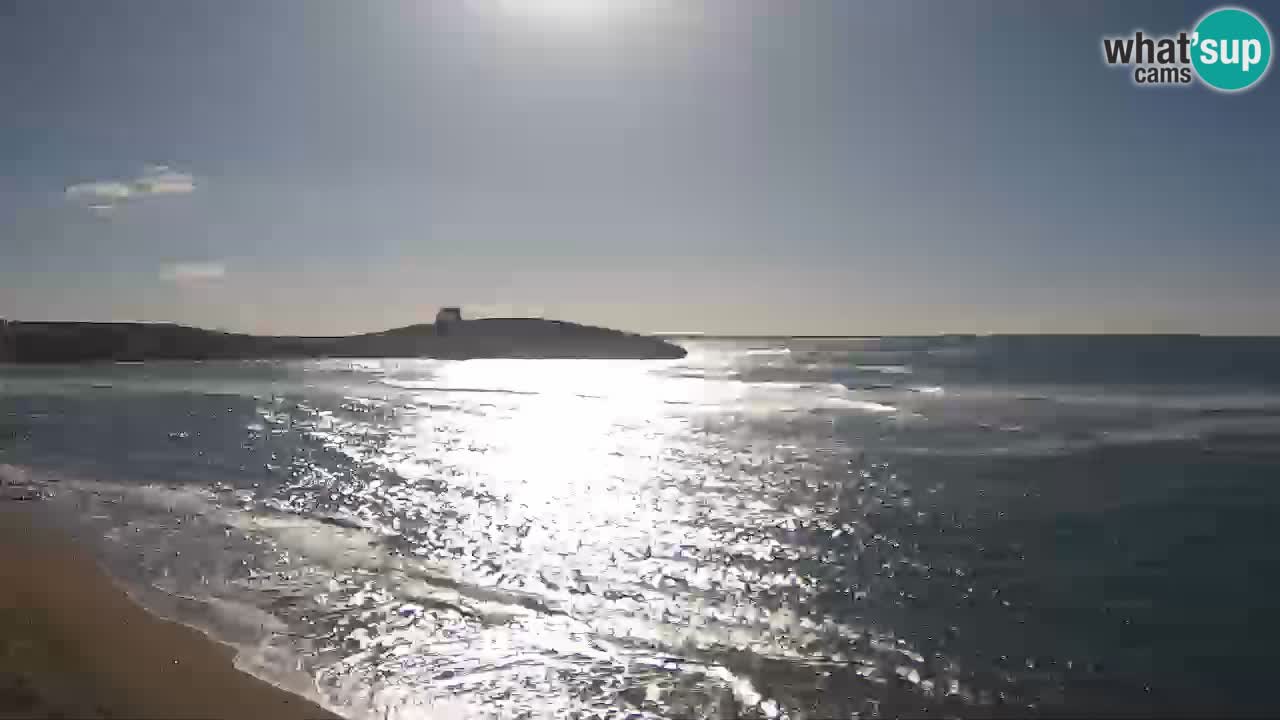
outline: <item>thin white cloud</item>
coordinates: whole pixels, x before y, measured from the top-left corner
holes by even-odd
[[[67,187],[65,193],[68,198],[96,212],[108,212],[121,203],[132,199],[149,196],[193,193],[196,188],[195,178],[191,174],[177,171],[168,166],[156,165],[147,165],[138,177],[120,180],[103,180],[74,184]]]
[[[129,184],[113,181],[96,181],[72,185],[66,189],[67,196],[74,200],[83,200],[96,203],[107,203],[122,200],[131,196],[134,192]]]
[[[194,262],[190,263],[177,263],[163,267],[160,274],[162,279],[180,285],[194,285],[219,281],[225,277],[227,273],[226,264],[219,262]]]
[[[144,173],[133,182],[135,191],[144,194],[187,194],[195,191],[195,181],[193,176],[187,173],[177,172],[167,166],[149,165],[144,169]]]

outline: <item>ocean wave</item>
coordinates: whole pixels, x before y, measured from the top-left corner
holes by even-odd
[[[672,683],[679,674],[703,676],[732,694],[734,711],[781,717],[784,709],[757,680],[758,662],[854,668],[862,678],[893,678],[905,662],[910,675],[938,683],[939,673],[890,634],[809,617],[784,609],[745,608],[697,599],[696,588],[677,592],[678,584],[605,584],[576,602],[572,593],[520,591],[464,578],[454,566],[412,556],[397,531],[357,515],[288,513],[245,489],[118,482],[49,475],[6,466],[3,477],[49,488],[52,502],[115,529],[107,535],[121,547],[121,560],[141,554],[149,587],[199,604],[164,603],[188,623],[238,648],[238,665],[290,690],[297,687],[296,669],[307,668],[327,704],[357,698],[393,717],[396,694],[410,687],[436,700],[456,692],[473,693],[491,681],[507,688],[518,667],[559,667],[565,687],[538,698],[554,708],[572,696],[569,687],[615,673],[652,673],[652,682]],[[393,691],[371,679],[394,668],[397,656],[372,652],[376,647],[410,649],[432,673],[411,671]],[[657,578],[680,577],[682,564],[697,572],[673,545],[666,555],[636,560]],[[238,552],[222,547],[219,561],[192,553],[230,535],[246,537]],[[860,653],[838,654],[813,649],[827,646],[834,636],[865,647]],[[514,665],[477,651],[484,647],[501,647],[500,657],[527,657]],[[669,609],[654,616],[633,596]],[[663,618],[688,603],[692,614]],[[236,571],[238,558],[247,561],[247,572]],[[467,636],[469,651],[453,646]],[[616,599],[600,596],[607,587]]]
[[[905,375],[913,373],[911,367],[906,365],[869,365],[855,365],[855,369],[860,371],[877,373],[889,375]]]
[[[1047,457],[1074,454],[1106,447],[1154,445],[1169,443],[1194,443],[1205,451],[1228,449],[1238,452],[1280,452],[1280,417],[1260,418],[1254,417],[1240,418],[1220,417],[1216,418],[1182,420],[1146,427],[1082,430],[1073,432],[1033,431],[1021,425],[1006,425],[960,435],[938,433],[928,445],[912,444],[908,437],[886,446],[886,450],[897,454],[964,457]]]

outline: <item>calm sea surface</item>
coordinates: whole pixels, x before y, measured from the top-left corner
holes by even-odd
[[[693,341],[680,361],[414,360],[115,365],[69,368],[0,367],[0,470],[9,494],[42,494],[31,506],[77,533],[146,604],[238,646],[241,667],[319,699],[352,718],[705,717],[799,718],[1146,712],[1276,713],[1275,668],[1280,666],[1280,541],[1280,342],[1170,338]]]

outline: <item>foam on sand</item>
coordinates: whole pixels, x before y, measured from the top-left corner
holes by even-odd
[[[241,718],[332,718],[336,716],[309,701],[235,669],[232,648],[215,642],[197,630],[153,616],[137,604],[78,549],[33,521],[33,516],[11,506],[0,506],[0,538],[6,550],[0,557],[0,636],[5,640],[0,662],[0,708],[16,710],[20,716],[55,717]]]

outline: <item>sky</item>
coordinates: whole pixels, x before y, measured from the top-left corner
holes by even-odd
[[[1127,71],[1102,64],[1101,36],[1188,30],[1214,3],[856,2],[852,0],[425,0],[369,3],[328,0],[115,1],[0,0],[0,318],[165,321],[252,332],[321,334],[369,331],[430,320],[439,305],[461,305],[471,314],[533,314],[645,332],[688,331],[735,334],[919,334],[943,332],[1123,332],[1280,333],[1280,75],[1238,95],[1193,87],[1135,88]],[[1278,28],[1280,6],[1259,3],[1253,8]]]

